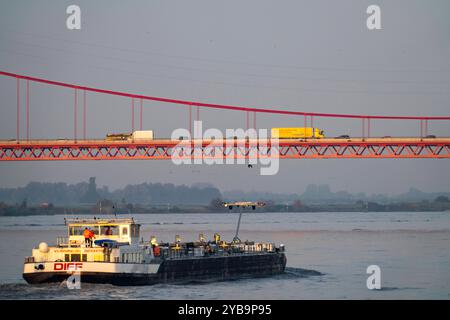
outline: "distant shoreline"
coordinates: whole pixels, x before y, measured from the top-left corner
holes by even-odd
[[[104,215],[151,214],[219,214],[240,212],[236,208],[232,211],[219,206],[213,207],[210,205],[199,205],[195,206],[191,205],[155,206],[142,206],[136,205],[129,208],[118,208],[114,210],[112,207],[103,207],[96,205],[52,206],[47,207],[37,206],[8,206],[3,204],[0,210],[0,217],[26,216],[55,215],[85,215],[100,216]],[[256,212],[290,213],[295,212],[301,213],[360,212],[435,212],[443,212],[450,211],[450,202],[442,201],[423,201],[419,202],[410,202],[387,204],[380,204],[372,202],[357,202],[353,204],[318,204],[310,205],[306,204],[296,205],[268,204],[264,207],[256,209]],[[253,213],[254,211],[250,209],[243,209],[243,212]]]

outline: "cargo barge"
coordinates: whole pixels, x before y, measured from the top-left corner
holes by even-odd
[[[80,283],[106,283],[116,285],[148,285],[160,283],[180,283],[202,281],[216,281],[236,279],[244,277],[262,277],[283,273],[286,265],[285,249],[283,245],[277,246],[272,243],[241,241],[236,237],[230,242],[221,240],[219,234],[215,234],[213,241],[206,241],[202,233],[196,242],[182,242],[178,235],[173,243],[159,243],[154,236],[145,242],[140,236],[140,225],[132,218],[94,219],[74,219],[66,220],[68,237],[57,237],[56,245],[51,246],[43,242],[32,250],[32,255],[25,258],[23,277],[30,284],[62,282],[74,275],[79,276]],[[86,234],[91,231],[91,241]]]

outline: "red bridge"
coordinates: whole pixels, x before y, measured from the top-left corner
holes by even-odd
[[[11,140],[0,140],[0,161],[69,160],[112,160],[155,159],[166,160],[175,155],[181,158],[203,158],[218,159],[226,157],[241,158],[267,157],[273,155],[288,159],[327,158],[450,158],[450,138],[428,135],[429,122],[438,121],[450,122],[450,116],[392,116],[319,113],[288,111],[280,108],[274,109],[254,108],[187,101],[149,96],[87,87],[0,71],[0,75],[16,79],[17,97],[16,138]],[[148,100],[174,104],[185,105],[188,110],[188,129],[192,134],[193,111],[196,111],[196,119],[200,120],[199,113],[200,108],[222,109],[245,113],[247,129],[256,127],[256,117],[257,113],[278,114],[299,117],[305,125],[313,127],[315,118],[346,118],[361,122],[361,137],[349,137],[314,139],[286,139],[274,140],[268,139],[180,140],[165,139],[142,141],[116,141],[86,139],[86,109],[88,92],[93,92],[130,98],[130,108],[132,115],[131,131],[135,130],[134,118],[135,104],[139,101],[140,113],[139,127],[142,131],[142,119],[143,101]],[[30,106],[29,87],[33,81],[73,91],[74,137],[70,140],[53,139],[45,140],[31,140],[29,133],[29,110]],[[420,132],[417,137],[405,137],[401,138],[389,137],[371,137],[371,120],[388,120],[417,121]],[[26,100],[25,98],[26,117],[25,121],[26,133],[25,138],[20,137],[21,128],[20,109],[22,105],[20,100],[22,84],[25,84]],[[77,119],[79,104],[82,109],[82,139],[78,138],[78,126]]]

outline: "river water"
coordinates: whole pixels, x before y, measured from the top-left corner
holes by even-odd
[[[434,213],[244,213],[239,237],[243,240],[268,241],[285,244],[287,252],[287,274],[267,278],[247,279],[202,284],[160,285],[137,287],[118,287],[106,285],[81,284],[81,290],[69,290],[65,284],[38,285],[30,286],[21,277],[23,260],[40,241],[54,243],[56,238],[65,234],[64,216],[6,217],[0,217],[0,299],[450,299],[450,212]],[[197,239],[199,233],[204,233],[210,240],[215,232],[220,232],[222,239],[231,240],[234,235],[238,214],[233,213],[217,214],[138,214],[134,218],[142,224],[141,235],[148,240],[154,234],[161,241],[173,241],[177,233],[186,241]],[[370,274],[366,273],[368,265],[378,265],[381,271],[381,290],[369,290],[365,283]]]

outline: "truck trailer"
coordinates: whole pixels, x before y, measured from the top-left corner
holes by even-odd
[[[299,127],[295,128],[271,128],[271,137],[281,139],[294,139],[311,138],[315,138],[320,139],[325,137],[324,131],[318,128],[308,127]]]

